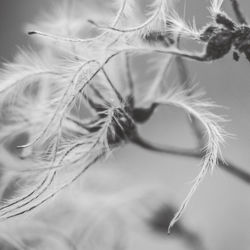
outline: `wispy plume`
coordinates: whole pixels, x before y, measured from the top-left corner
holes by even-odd
[[[207,142],[203,150],[204,150],[203,155],[204,153],[203,160],[201,170],[197,177],[195,178],[194,183],[189,193],[186,198],[183,202],[180,208],[171,222],[169,226],[169,233],[173,226],[178,220],[183,213],[187,206],[192,196],[208,172],[211,172],[217,164],[218,157],[221,155],[220,146],[224,141],[224,137],[225,133],[221,127],[220,127],[219,123],[223,121],[221,117],[214,114],[209,111],[213,104],[200,99],[198,93],[194,92],[190,96],[190,93],[186,93],[183,89],[178,88],[174,88],[169,90],[165,96],[159,98],[158,102],[162,104],[171,105],[178,107],[182,109],[190,115],[196,118],[203,126],[205,131],[205,135],[207,138]]]
[[[209,10],[212,16],[216,16],[218,14],[222,12],[221,8],[224,1],[225,0],[211,0],[211,7],[210,5]]]
[[[45,212],[47,201],[55,197],[65,198],[59,193],[78,181],[93,164],[106,160],[114,150],[130,142],[147,149],[174,155],[201,159],[201,170],[195,179],[190,191],[169,225],[169,232],[184,212],[193,195],[208,172],[212,172],[216,165],[222,164],[221,149],[226,134],[221,125],[224,120],[210,111],[216,106],[205,99],[195,88],[183,87],[186,82],[171,86],[167,84],[174,60],[181,57],[203,62],[212,61],[223,57],[234,47],[234,58],[238,59],[236,50],[250,58],[241,37],[237,36],[245,27],[238,25],[221,12],[222,1],[211,1],[210,13],[213,19],[204,29],[198,29],[194,18],[191,25],[175,11],[175,1],[153,0],[143,18],[139,15],[140,9],[139,2],[132,0],[111,1],[111,7],[101,13],[93,9],[92,3],[87,7],[83,1],[68,1],[49,16],[36,23],[28,33],[39,44],[37,52],[20,50],[15,62],[5,64],[0,74],[0,104],[2,109],[8,112],[9,118],[1,124],[0,137],[3,144],[9,141],[12,137],[24,132],[28,133],[28,142],[18,146],[23,155],[15,157],[23,163],[21,169],[9,168],[23,180],[22,187],[10,198],[4,201],[0,209],[0,219],[7,223],[9,218],[18,217],[41,206]],[[173,147],[160,148],[140,137],[140,124],[145,124],[161,105],[173,106],[181,109],[202,126],[199,132],[204,143],[203,148],[193,149],[180,149]],[[137,97],[140,88],[134,73],[138,71],[140,76],[153,69],[155,75],[154,79],[141,97]],[[199,53],[181,50],[179,41],[183,38],[192,39],[202,43],[205,48]],[[151,66],[140,70],[137,64],[139,54],[151,59]],[[55,238],[70,243],[61,233],[56,235],[51,231]],[[112,198],[119,200],[119,195]],[[153,60],[154,55],[159,55]],[[45,228],[38,232],[44,232]]]

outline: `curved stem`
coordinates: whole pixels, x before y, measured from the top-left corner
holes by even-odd
[[[203,157],[203,155],[201,151],[197,150],[184,149],[170,146],[165,146],[154,144],[142,138],[138,135],[135,135],[131,140],[133,143],[145,149],[157,152],[162,153],[173,155],[199,159]],[[243,181],[248,184],[250,184],[250,173],[249,173],[232,163],[228,161],[223,161],[220,157],[218,160],[218,166],[223,170]]]
[[[207,62],[211,61],[209,57],[205,54],[201,53],[200,54],[192,53],[189,52],[184,50],[165,50],[157,49],[158,48],[154,49],[151,51],[158,53],[168,54],[172,55],[179,56],[192,60],[203,62]]]

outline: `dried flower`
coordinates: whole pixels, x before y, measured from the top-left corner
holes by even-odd
[[[149,17],[142,23],[132,26],[128,26],[130,18],[135,19],[131,6],[138,6],[135,1],[124,0],[119,2],[120,6],[110,25],[101,25],[95,21],[91,21],[95,29],[103,31],[94,38],[80,38],[83,27],[79,18],[60,11],[60,22],[50,28],[51,33],[35,30],[28,33],[40,38],[41,52],[21,52],[15,63],[6,64],[2,73],[0,86],[2,107],[8,103],[12,113],[16,118],[15,124],[3,127],[1,133],[1,139],[6,138],[11,134],[25,131],[29,133],[29,143],[21,147],[25,149],[30,148],[30,153],[26,158],[34,164],[32,168],[23,169],[25,177],[30,180],[26,187],[20,191],[20,195],[8,201],[0,209],[2,219],[14,217],[32,210],[48,200],[77,180],[94,163],[107,156],[116,148],[127,142],[132,142],[144,147],[148,147],[139,135],[137,124],[147,122],[159,105],[170,105],[180,108],[190,116],[194,117],[204,128],[202,132],[207,141],[202,150],[202,167],[189,193],[169,226],[169,230],[180,217],[185,209],[193,194],[207,173],[213,170],[220,154],[220,146],[224,140],[224,133],[219,124],[222,120],[219,116],[212,114],[209,109],[215,105],[202,99],[198,92],[195,88],[186,90],[181,86],[171,86],[167,81],[167,71],[174,55],[180,55],[203,61],[210,61],[221,57],[229,51],[232,45],[236,46],[239,52],[247,53],[242,40],[238,40],[242,27],[235,24],[224,14],[220,10],[223,1],[212,1],[211,11],[215,23],[203,32],[185,23],[173,10],[174,1],[158,0],[153,1]],[[129,60],[139,53],[164,53],[164,58],[158,57],[156,64],[159,69],[155,82],[148,90],[148,94],[141,100],[136,100],[132,75]],[[184,53],[175,47],[179,36],[183,36],[206,42],[206,53],[200,56]],[[111,63],[114,57],[127,69],[128,84],[123,86],[128,94],[119,89],[110,76],[110,71],[106,68],[112,64],[112,71],[122,75],[117,65]],[[152,34],[159,34],[162,40],[157,46],[146,42]],[[231,30],[230,23],[235,29]],[[41,26],[46,27],[44,21]],[[83,116],[80,111],[84,110]]]

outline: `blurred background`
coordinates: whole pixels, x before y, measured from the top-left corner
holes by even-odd
[[[207,177],[193,197],[182,219],[182,223],[193,232],[197,233],[201,239],[206,249],[217,250],[248,250],[250,246],[250,183],[245,183],[218,168],[212,175]],[[149,152],[132,145],[128,145],[120,150],[116,151],[110,159],[90,170],[88,174],[90,180],[87,184],[103,191],[111,192],[118,189],[129,188],[132,193],[139,188],[156,187],[154,193],[146,197],[146,203],[153,204],[155,199],[160,199],[162,204],[170,204],[176,207],[181,203],[189,189],[192,181],[199,171],[199,162],[195,160]],[[226,131],[233,134],[233,138],[228,138],[223,150],[223,156],[250,173],[250,79],[249,63],[243,58],[237,63],[232,60],[232,55],[228,54],[225,58],[212,63],[187,62],[193,80],[198,83],[206,92],[208,97],[222,107],[216,110],[216,114],[223,114],[228,120],[225,124]],[[18,47],[25,47],[32,46],[31,38],[24,33],[24,26],[28,23],[32,23],[40,14],[50,10],[53,1],[49,0],[1,0],[0,11],[0,52],[1,62],[11,61],[15,55]],[[142,134],[147,138],[159,143],[187,147],[195,146],[195,141],[185,115],[177,109],[169,108],[160,108],[149,122],[141,128]],[[150,231],[133,225],[129,226],[130,241],[129,239],[128,249],[144,250],[151,249],[186,249],[186,242],[167,235],[166,233],[155,235]],[[209,1],[189,0],[179,4],[181,14],[185,9],[186,19],[191,20],[195,16],[197,26],[201,27],[209,20],[207,8]],[[250,11],[250,2],[240,0],[241,7],[246,16]],[[224,0],[223,9],[234,18],[229,0]],[[94,178],[99,170],[102,174]],[[146,73],[144,79],[151,78]],[[145,66],[140,63],[139,68]],[[2,154],[0,158],[5,158]]]

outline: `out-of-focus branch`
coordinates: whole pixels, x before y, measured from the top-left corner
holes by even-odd
[[[153,216],[148,222],[148,223],[155,233],[162,234],[163,236],[166,235],[170,223],[175,214],[176,209],[173,205],[165,204],[164,204],[157,210],[156,210]],[[185,242],[188,247],[189,245],[188,249],[197,250],[203,250],[207,249],[204,244],[200,235],[186,227],[182,221],[178,221],[175,226],[171,235],[167,236],[172,238],[176,238]]]
[[[240,9],[239,4],[237,0],[231,0],[232,6],[235,13],[237,19],[240,24],[244,24],[247,25],[247,22],[243,14]]]
[[[164,146],[152,143],[146,140],[138,135],[136,135],[131,139],[133,143],[145,149],[161,153],[164,153],[177,156],[181,156],[194,158],[198,158],[200,157],[200,153],[198,151],[186,149],[179,148],[171,146]]]
[[[133,143],[145,149],[161,153],[178,156],[201,159],[203,157],[203,153],[202,152],[198,150],[194,150],[178,148],[170,146],[164,146],[155,144],[151,142],[147,141],[138,135],[131,139]],[[229,161],[225,160],[225,161],[219,158],[218,161],[218,166],[223,170],[227,172],[233,176],[248,184],[250,184],[250,173],[247,172]]]

